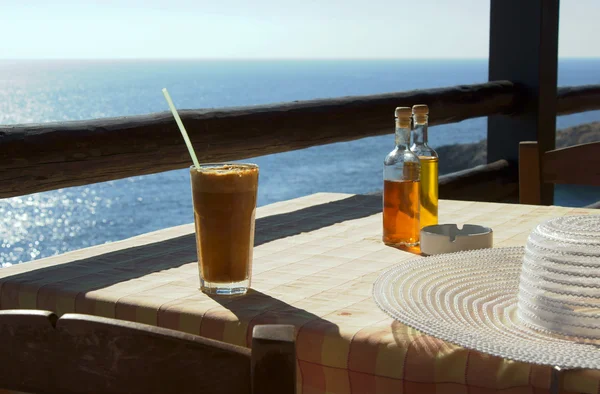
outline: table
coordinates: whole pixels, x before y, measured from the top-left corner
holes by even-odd
[[[523,393],[544,392],[549,388],[550,368],[509,361],[468,350],[422,334],[390,318],[377,307],[371,297],[372,284],[382,270],[419,256],[384,246],[381,241],[381,196],[318,193],[313,195],[258,208],[257,215],[252,291],[244,297],[215,297],[200,293],[193,225],[185,225],[149,233],[122,241],[93,247],[6,268],[0,270],[0,309],[31,308],[51,310],[60,314],[75,312],[128,320],[175,329],[243,346],[249,346],[252,327],[257,324],[272,323],[294,324],[297,328],[298,393],[409,393],[418,392],[487,393],[500,390],[504,393]],[[440,222],[473,223],[493,227],[495,247],[524,245],[529,233],[537,223],[553,216],[596,213],[589,209],[517,205],[460,201],[440,201]],[[598,393],[600,378],[588,371],[572,371],[565,375],[564,388],[573,392]]]

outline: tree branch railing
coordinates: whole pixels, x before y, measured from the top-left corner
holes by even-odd
[[[204,110],[184,110],[180,112],[200,161],[207,162],[236,160],[333,143],[393,133],[393,109],[397,106],[409,106],[419,103],[428,104],[431,108],[430,125],[440,125],[480,117],[502,114],[508,115],[518,113],[526,93],[518,86],[508,81],[497,81],[488,83],[375,95],[294,102],[260,106]],[[0,199],[37,192],[183,168],[190,166],[190,159],[171,113],[163,112],[149,115],[56,123],[0,126]],[[600,109],[600,85],[558,88],[558,115]]]
[[[566,115],[583,112],[596,110],[600,110],[600,85],[584,85],[580,86],[575,86],[559,87],[557,95],[557,115]]]

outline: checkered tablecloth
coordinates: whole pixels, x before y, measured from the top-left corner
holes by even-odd
[[[31,308],[51,310],[59,314],[74,312],[122,319],[175,329],[243,346],[249,346],[252,326],[264,323],[288,323],[297,326],[298,393],[492,393],[527,393],[548,392],[551,368],[509,361],[465,349],[422,334],[393,320],[377,308],[371,296],[372,284],[382,270],[417,256],[385,246],[381,241],[381,197],[321,193],[258,208],[252,284],[253,289],[247,296],[231,298],[210,296],[200,293],[193,224],[175,227],[116,242],[0,269],[0,309]],[[593,213],[594,210],[457,201],[440,201],[440,222],[471,223],[493,227],[495,247],[524,245],[529,233],[538,222],[554,216]],[[598,393],[600,377],[592,371],[571,371],[565,375],[562,388],[571,392]]]

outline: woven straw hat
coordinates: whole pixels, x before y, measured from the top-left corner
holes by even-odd
[[[488,249],[439,255],[411,260],[384,272],[374,284],[373,293],[378,306],[394,318],[429,335],[472,349],[513,360],[566,368],[585,368],[600,369],[600,215],[559,217],[538,225],[529,237],[526,247]]]

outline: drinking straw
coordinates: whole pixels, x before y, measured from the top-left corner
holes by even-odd
[[[162,91],[167,102],[174,117],[177,124],[186,144],[188,150],[194,164],[196,168],[200,168],[200,165],[195,153],[188,135],[184,126],[175,107],[169,94],[166,88],[163,88]]]

